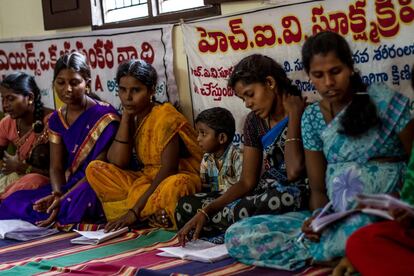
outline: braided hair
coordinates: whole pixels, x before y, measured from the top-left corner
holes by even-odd
[[[25,96],[29,96],[30,93],[33,93],[34,97],[33,101],[34,107],[33,116],[34,114],[34,122],[32,126],[35,133],[41,133],[44,128],[43,117],[44,119],[44,113],[43,102],[41,101],[41,97],[40,90],[35,81],[34,77],[23,72],[18,72],[6,76],[3,80],[0,85],[5,88],[9,89],[13,91],[13,93]]]

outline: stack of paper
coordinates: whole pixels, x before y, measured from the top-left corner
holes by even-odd
[[[338,212],[326,215],[313,220],[311,224],[313,231],[318,232],[330,224],[348,216],[355,213],[360,212],[364,213],[381,217],[386,219],[393,220],[393,217],[386,211],[377,209],[369,208],[364,208],[362,209],[353,209],[341,212]]]
[[[216,244],[201,240],[198,240],[187,243],[185,247],[167,247],[159,248],[162,252],[156,255],[167,257],[172,257],[203,262],[213,262],[221,260],[226,258],[229,256],[225,244],[217,245]]]
[[[13,239],[22,241],[26,241],[34,239],[43,237],[54,234],[58,232],[58,230],[41,227],[36,226],[28,222],[21,220],[0,220],[0,239]]]
[[[392,196],[388,194],[361,194],[356,197],[357,202],[370,208],[389,211],[395,209],[403,209],[405,210],[412,215],[414,215],[414,207],[407,203],[402,201],[399,199]]]
[[[77,238],[72,239],[71,242],[73,244],[90,244],[95,245],[106,241],[121,235],[129,231],[128,227],[124,227],[116,231],[106,232],[105,233],[103,229],[96,231],[83,231],[73,230],[76,232],[80,234],[81,236]]]
[[[394,219],[390,213],[391,210],[396,209],[402,209],[406,210],[410,214],[414,215],[414,207],[390,195],[386,194],[376,194],[366,195],[362,194],[356,196],[356,200],[362,208],[352,209],[345,211],[328,214],[322,214],[313,220],[311,224],[313,231],[318,232],[328,225],[339,220],[355,213],[360,212],[381,217],[385,219],[393,220]]]

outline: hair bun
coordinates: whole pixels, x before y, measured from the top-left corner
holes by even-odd
[[[37,120],[33,123],[32,127],[34,132],[37,133],[41,133],[43,130],[44,126],[42,121],[38,120]]]

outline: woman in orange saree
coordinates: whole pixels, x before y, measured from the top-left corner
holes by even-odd
[[[112,164],[101,161],[94,161],[87,168],[86,175],[89,182],[97,194],[102,203],[106,217],[109,222],[106,227],[107,230],[116,229],[133,223],[137,220],[144,220],[149,219],[153,226],[176,228],[176,223],[174,219],[174,212],[178,199],[183,196],[195,193],[201,188],[199,169],[202,153],[196,141],[196,133],[182,114],[177,111],[170,103],[158,104],[153,101],[153,97],[157,77],[155,69],[150,65],[140,60],[132,60],[119,66],[116,78],[119,86],[119,95],[124,109],[119,130],[108,152],[107,158]],[[135,150],[140,167],[138,171],[127,170],[129,162]]]

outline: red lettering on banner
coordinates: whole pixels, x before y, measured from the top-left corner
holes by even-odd
[[[105,61],[108,68],[113,68],[114,64],[114,56],[112,51],[113,49],[113,44],[112,40],[106,40],[106,41],[103,46],[104,46],[105,51],[104,58],[105,56]]]
[[[100,78],[99,74],[98,76],[97,74],[95,81],[95,87],[94,91],[99,91],[103,92],[104,91],[103,88]]]
[[[9,68],[8,56],[7,55],[5,51],[1,50],[0,51],[0,70],[8,70]]]
[[[120,64],[124,62],[132,59],[136,59],[138,58],[138,54],[136,48],[132,46],[128,46],[124,47],[118,47],[117,50],[118,55],[117,60],[119,65]]]
[[[270,25],[264,25],[262,26],[255,26],[253,27],[253,31],[255,35],[255,45],[259,47],[270,46],[274,45],[276,42],[276,34],[274,28]]]
[[[35,42],[30,42],[24,43],[24,51],[8,52],[0,49],[0,70],[33,70],[35,75],[40,76],[42,72],[54,69],[56,62],[60,55],[70,53],[77,51],[85,55],[88,63],[92,69],[98,68],[100,69],[113,68],[115,64],[113,49],[114,47],[112,40],[96,39],[91,48],[86,48],[81,40],[71,41],[63,41],[63,49],[58,49],[57,44],[50,44],[49,48],[46,46],[37,53],[34,50],[35,46]],[[117,47],[118,63],[130,59],[136,59],[140,58],[152,64],[155,58],[155,51],[149,42],[143,42],[141,46],[142,51],[140,55],[134,46]],[[102,84],[99,88],[102,89]],[[76,47],[75,50],[72,46]]]
[[[337,12],[329,15],[330,21],[330,30],[339,33],[343,35],[345,35],[348,33],[349,29],[348,23],[348,19],[347,15],[343,12]]]
[[[282,21],[282,26],[285,28],[283,32],[283,36],[285,43],[289,44],[293,42],[296,43],[301,41],[302,37],[302,31],[300,22],[298,18],[294,16],[287,16],[282,18],[281,23]],[[296,32],[292,31],[292,26],[295,26]]]
[[[59,56],[66,55],[64,54],[68,54],[72,51],[70,51],[71,45],[69,41],[66,41],[62,44],[64,45],[64,49],[59,52]]]
[[[155,53],[153,48],[150,43],[146,42],[143,42],[141,45],[141,49],[142,51],[140,56],[142,60],[146,61],[147,63],[152,64],[155,58]]]
[[[314,24],[312,27],[313,34],[326,30],[330,30],[344,35],[348,33],[348,19],[347,15],[343,12],[334,12],[329,15],[329,19],[324,14],[324,9],[321,5],[320,7],[316,7],[312,9],[312,21]]]
[[[350,28],[353,33],[353,38],[356,40],[360,40],[367,41],[368,39],[367,33],[365,32],[367,24],[365,8],[366,4],[365,0],[359,0],[361,1],[356,1],[354,5],[350,5],[349,8],[349,14]]]
[[[57,45],[52,44],[48,49],[50,60],[50,65],[53,70],[55,67],[55,65],[58,59],[58,57],[56,53],[57,53]]]
[[[246,32],[242,29],[241,24],[243,23],[241,18],[237,18],[239,19],[234,19],[229,21],[229,25],[231,32],[235,35],[232,35],[228,36],[229,41],[231,46],[233,50],[243,50],[247,49],[248,45],[248,38]],[[227,51],[227,46],[226,44],[225,50]]]
[[[325,30],[329,30],[329,21],[327,17],[325,16],[324,15],[324,9],[321,5],[320,7],[316,7],[312,8],[312,22],[314,23],[312,27],[312,33],[315,34]]]
[[[199,51],[203,53],[209,52],[210,46],[207,40],[205,39],[201,39],[199,42],[198,47]],[[203,38],[207,37],[207,33],[205,29],[201,27],[196,27],[196,29],[199,33],[200,31],[200,37]]]
[[[103,52],[103,42],[101,39],[97,39],[96,43],[93,44],[93,47],[95,51],[96,55],[97,64],[100,69],[105,68],[106,62],[105,63],[105,58]]]
[[[35,71],[36,71],[37,67],[36,55],[35,54],[33,51],[33,43],[25,43],[26,54],[27,60],[27,64],[30,70]]]
[[[84,49],[84,46],[82,41],[76,41],[75,43],[77,51],[81,53],[85,56],[87,57],[88,55],[88,51]]]
[[[412,4],[411,5],[412,0],[398,0],[399,4],[402,6],[400,10],[400,15],[401,21],[403,21],[405,23],[412,23],[410,22],[414,21],[414,10]]]
[[[378,31],[383,37],[391,37],[395,36],[398,32],[400,27],[395,10],[394,11],[394,6],[391,0],[375,0],[375,11],[377,19],[377,23]]]

